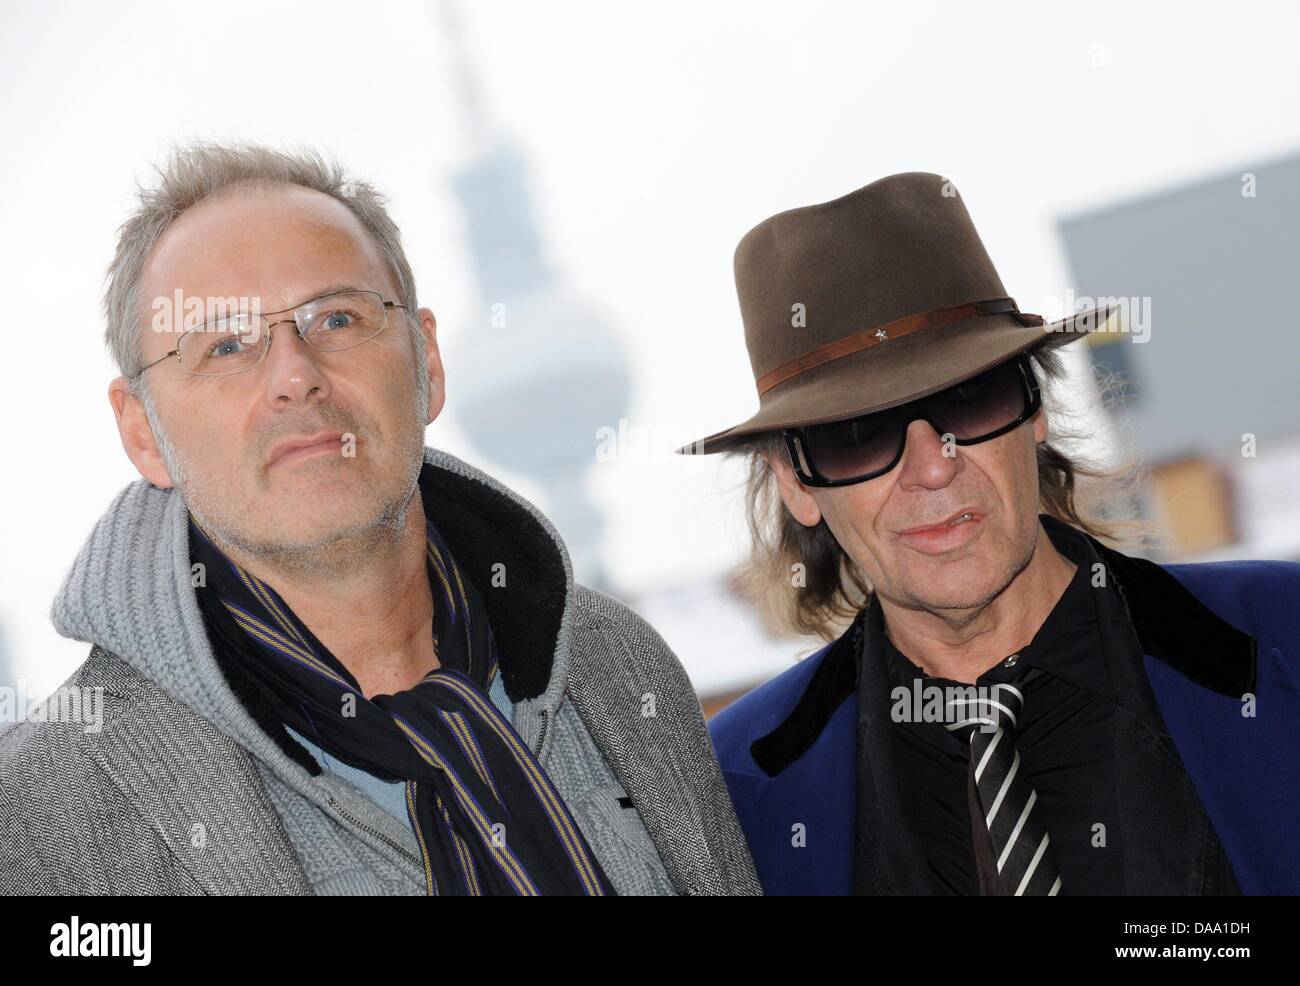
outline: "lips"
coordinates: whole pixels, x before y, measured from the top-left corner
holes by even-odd
[[[330,431],[308,436],[300,436],[288,439],[276,445],[272,450],[267,463],[268,468],[274,465],[287,455],[298,451],[329,444],[341,443],[343,433]]]
[[[981,515],[974,506],[964,506],[945,519],[936,523],[910,528],[897,532],[901,535],[924,534],[942,530],[951,526],[955,526],[954,522],[965,515],[970,514],[972,519],[978,519]]]
[[[972,509],[968,508],[956,513],[943,523],[916,528],[899,533],[900,542],[909,549],[930,556],[942,556],[966,547],[980,537],[983,530],[982,515]],[[969,513],[969,519],[961,519]]]

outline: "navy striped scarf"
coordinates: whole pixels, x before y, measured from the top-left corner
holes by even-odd
[[[229,559],[190,516],[192,560],[203,563],[206,586],[195,589],[211,639],[270,700],[284,722],[340,760],[389,781],[405,781],[406,805],[423,857],[427,893],[445,895],[613,895],[613,889],[544,769],[487,694],[497,670],[497,652],[481,596],[459,569],[434,525],[426,520],[428,569],[434,598],[434,644],[440,665],[413,687],[397,694],[365,697],[355,678],[292,612],[275,591]]]

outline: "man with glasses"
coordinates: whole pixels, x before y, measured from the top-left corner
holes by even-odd
[[[125,451],[142,477],[119,494],[91,534],[53,605],[59,633],[94,645],[69,686],[106,695],[101,731],[29,719],[0,734],[0,888],[10,892],[77,894],[262,893],[479,895],[749,893],[759,888],[693,692],[677,660],[655,632],[621,603],[574,582],[564,544],[544,515],[492,476],[423,443],[425,430],[445,406],[445,382],[432,311],[420,307],[398,232],[376,191],[316,156],[201,144],[180,150],[122,229],[106,295],[109,346],[122,372],[108,390]]]
[[[761,409],[748,420],[679,451],[744,454],[749,462],[756,587],[788,628],[831,641],[810,657],[726,708],[711,723],[712,736],[766,893],[1020,895],[1300,893],[1300,848],[1293,836],[1300,803],[1292,752],[1300,745],[1300,684],[1293,670],[1300,651],[1300,564],[1289,562],[1159,565],[1105,545],[1119,526],[1091,517],[1078,497],[1085,479],[1104,488],[1105,474],[1079,466],[1050,438],[1043,388],[1064,375],[1057,348],[1101,327],[1110,313],[1093,309],[1049,325],[1009,298],[955,189],[939,175],[912,173],[887,177],[834,201],[780,213],[749,231],[735,253],[736,282]]]

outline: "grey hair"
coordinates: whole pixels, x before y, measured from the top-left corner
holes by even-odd
[[[157,169],[157,182],[150,188],[138,183],[138,208],[119,229],[116,253],[107,270],[104,310],[106,319],[105,340],[120,373],[128,378],[132,392],[141,398],[156,435],[162,439],[151,394],[144,376],[137,376],[143,365],[141,330],[147,312],[141,293],[141,279],[147,258],[174,221],[186,210],[211,195],[238,187],[268,188],[292,184],[327,194],[347,207],[371,236],[394,277],[413,340],[421,409],[427,415],[427,360],[419,319],[414,275],[402,247],[399,229],[387,212],[387,198],[368,182],[351,179],[337,161],[309,148],[291,152],[253,144],[222,145],[202,140],[175,147],[165,166]]]

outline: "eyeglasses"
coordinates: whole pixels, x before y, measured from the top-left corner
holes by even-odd
[[[223,376],[247,371],[258,365],[269,351],[272,327],[286,321],[295,324],[299,337],[307,344],[321,351],[341,351],[358,346],[377,336],[385,328],[389,309],[407,306],[386,300],[377,291],[358,290],[333,293],[316,298],[294,308],[265,314],[239,313],[207,322],[184,333],[175,349],[142,368],[136,376],[173,355],[189,373],[204,376]],[[271,316],[291,313],[293,318],[271,321]]]
[[[994,439],[1027,421],[1041,405],[1041,392],[1026,356],[1022,354],[974,377],[936,393],[898,406],[843,421],[784,429],[783,434],[794,470],[803,485],[818,487],[846,486],[875,478],[892,470],[903,457],[908,427],[913,420],[924,420],[943,436],[951,436],[957,445],[968,446]]]

